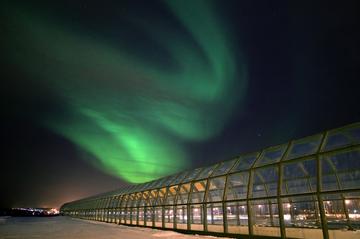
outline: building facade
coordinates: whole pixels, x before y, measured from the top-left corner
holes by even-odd
[[[258,152],[241,155],[231,160],[205,167],[183,172],[146,183],[130,186],[111,192],[64,204],[61,209],[62,214],[74,217],[120,224],[151,227],[165,229],[192,231],[195,233],[218,234],[243,238],[269,237],[288,238],[312,238],[336,239],[341,238],[360,239],[360,123],[353,124],[275,146],[266,148]]]

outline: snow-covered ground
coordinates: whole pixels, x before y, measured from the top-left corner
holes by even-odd
[[[38,239],[42,238],[49,239],[156,239],[211,239],[216,237],[209,236],[187,235],[171,231],[167,231],[157,230],[149,228],[131,227],[120,225],[90,221],[59,216],[60,217],[0,217],[0,239]]]

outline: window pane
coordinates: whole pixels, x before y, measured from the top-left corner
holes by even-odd
[[[277,194],[278,171],[276,167],[268,167],[264,168],[256,169],[252,175],[253,179],[252,192],[251,196],[254,198],[255,197],[276,196]]]
[[[224,230],[223,225],[223,208],[222,203],[209,203],[211,204],[207,204],[207,219],[208,231],[219,232],[223,232]]]
[[[166,207],[165,206],[164,213],[164,219],[165,227],[168,228],[173,228],[174,212],[173,208],[172,206],[168,207],[170,206]]]
[[[202,205],[191,205],[191,224],[202,224],[203,222],[203,218]]]
[[[295,194],[299,193],[312,192],[316,191],[316,159],[309,159],[292,163],[287,163],[283,165],[283,177],[282,194]]]
[[[179,224],[186,224],[187,222],[187,206],[185,205],[180,205],[182,206],[177,206],[176,209],[176,222]],[[185,229],[187,228],[183,228],[181,229]]]
[[[139,217],[138,220],[142,222],[144,221],[144,208],[139,208],[139,212],[137,208],[132,208],[131,211],[131,224],[137,224],[137,216]]]
[[[319,147],[321,140],[323,136],[322,134],[318,134],[318,135],[313,136],[302,139],[297,140],[293,142],[289,150],[289,154],[287,155],[286,160],[287,160],[308,155],[316,153]]]
[[[253,225],[253,229],[254,235],[275,236],[280,236],[279,222],[278,207],[277,201],[274,199],[268,199],[266,200],[257,200],[251,202],[251,214]],[[271,227],[271,230],[267,229]]]
[[[228,182],[226,196],[226,200],[243,199],[247,198],[247,191],[249,175],[249,172],[243,172],[234,174],[228,176]]]
[[[165,203],[164,199],[165,201],[166,192],[166,188],[161,188],[163,189],[159,189],[157,197],[156,202],[155,204],[157,205],[161,205]]]
[[[174,181],[172,181],[170,185],[173,185],[181,183],[186,177],[186,176],[190,173],[192,172],[182,172],[179,176],[174,179]]]
[[[322,169],[322,190],[350,189],[356,189],[360,183],[360,149],[353,149],[355,150],[341,152],[322,157],[321,163]]]
[[[181,185],[177,196],[177,204],[184,204],[188,202],[188,198],[190,190],[190,183],[185,184]]]
[[[317,198],[314,196],[302,196],[300,197],[291,197],[282,199],[282,204],[284,216],[284,220],[286,233],[287,237],[296,238],[322,238],[321,222]]]
[[[200,179],[208,178],[212,173],[214,170],[218,165],[212,165],[212,166],[204,168],[201,172],[196,178],[197,180]]]
[[[212,176],[217,176],[225,174],[231,169],[238,159],[233,159],[235,160],[227,161],[220,163],[219,167],[216,168],[213,173]]]
[[[171,188],[170,186],[167,192],[166,202],[165,205],[168,205],[175,204],[175,198],[177,193],[178,187],[179,186],[172,186]]]
[[[252,166],[257,158],[258,158],[259,154],[260,153],[256,152],[248,155],[240,156],[239,160],[236,164],[231,171],[232,172],[236,172],[248,169]]]
[[[344,201],[341,196],[341,194],[331,194],[327,195],[324,195],[323,198],[324,209],[328,227],[330,229],[345,229],[348,227],[347,222],[346,216],[344,208]]]
[[[190,172],[189,173],[183,181],[184,182],[189,182],[196,178],[198,174],[199,174],[202,169],[203,168],[198,168]]]
[[[325,141],[325,146],[322,151],[334,150],[333,149],[344,147],[350,145],[360,144],[360,123],[356,123],[347,127],[339,129],[336,129],[329,132],[327,137]]]
[[[209,180],[209,191],[207,197],[207,202],[209,202],[222,201],[225,184],[225,177],[223,176],[221,177],[213,178]]]
[[[288,145],[289,144],[285,144],[281,145],[268,148],[264,150],[260,157],[255,164],[256,167],[273,163],[279,162],[283,155]]]
[[[146,212],[145,215],[146,225],[148,226],[152,226],[152,223],[154,219],[154,208],[152,207],[147,207],[145,208]]]
[[[350,223],[351,229],[359,230],[360,228],[360,192],[352,192],[354,193],[350,193],[344,194],[346,210],[349,216]]]
[[[162,208],[160,207],[156,207],[155,210],[155,222],[162,222]],[[158,225],[161,226],[161,224]]]
[[[194,182],[192,189],[191,198],[191,203],[196,203],[203,202],[204,198],[204,196],[206,188],[206,180],[201,180],[203,181]]]
[[[232,202],[226,203],[227,217],[228,231],[229,233],[244,234],[248,234],[248,222],[247,205],[245,201],[241,201],[239,202]]]

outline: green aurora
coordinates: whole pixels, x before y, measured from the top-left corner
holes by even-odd
[[[151,26],[145,20],[133,19],[132,21],[150,40],[159,44],[169,57],[164,60],[167,64],[160,64],[149,60],[134,52],[124,43],[113,44],[99,37],[92,37],[88,34],[57,23],[50,16],[43,16],[34,10],[10,6],[6,6],[6,15],[14,28],[7,54],[11,57],[11,61],[36,78],[39,82],[52,90],[66,104],[68,113],[63,117],[50,117],[39,119],[39,123],[71,141],[96,158],[95,166],[107,173],[132,183],[141,183],[183,170],[189,167],[190,163],[184,144],[206,141],[220,133],[230,116],[232,109],[240,104],[244,96],[246,87],[246,75],[245,64],[236,63],[231,37],[215,12],[211,1],[199,1],[165,1],[164,3],[177,19],[184,31],[176,31],[164,25]],[[174,67],[166,67],[169,61]]]

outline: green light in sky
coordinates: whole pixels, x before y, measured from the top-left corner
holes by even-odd
[[[159,43],[169,54],[177,67],[171,70],[149,61],[138,55],[129,53],[128,46],[120,42],[115,46],[98,39],[94,39],[84,33],[71,31],[69,28],[52,23],[50,18],[38,17],[36,11],[26,10],[17,10],[9,11],[8,16],[18,28],[11,40],[9,54],[13,61],[53,90],[68,105],[70,114],[65,118],[51,118],[41,121],[53,131],[63,136],[93,155],[97,160],[97,166],[104,171],[133,183],[144,182],[170,174],[188,167],[187,153],[182,143],[206,140],[221,132],[233,108],[241,101],[246,85],[244,64],[236,64],[231,43],[228,35],[214,11],[210,1],[164,1],[185,28],[187,32],[172,31],[162,26],[147,27],[147,22],[135,21],[151,40]],[[234,90],[234,80],[238,87]]]

